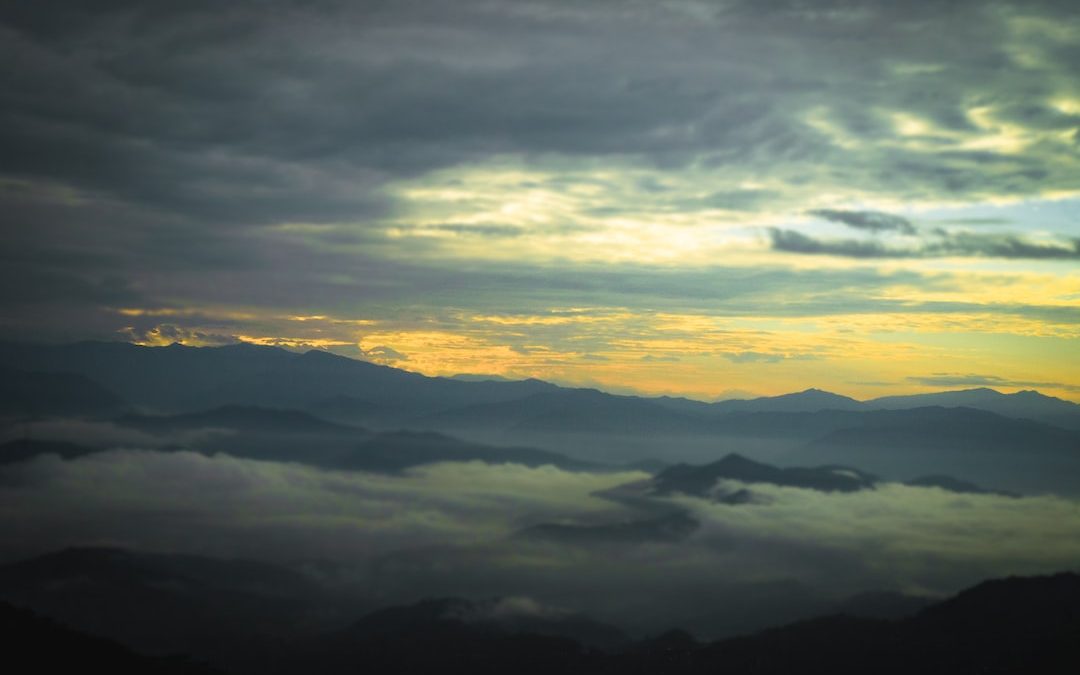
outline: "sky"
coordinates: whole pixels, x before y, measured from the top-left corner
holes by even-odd
[[[35,341],[124,340],[145,344],[219,345],[240,341],[331,351],[432,375],[475,374],[527,377],[618,391],[711,398],[821,388],[862,398],[986,385],[1003,391],[1029,389],[1080,401],[1080,16],[1074,2],[674,1],[487,0],[360,2],[278,0],[41,2],[12,1],[0,8],[0,338]]]

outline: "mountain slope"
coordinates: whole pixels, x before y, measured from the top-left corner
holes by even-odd
[[[221,672],[209,666],[192,662],[185,658],[167,657],[149,657],[138,654],[117,643],[72,629],[23,609],[0,602],[0,632],[4,637],[6,662],[10,664],[32,664],[34,672],[51,673],[67,673],[94,670],[112,675],[144,675],[151,672],[166,675],[213,675]]]
[[[982,410],[1013,418],[1026,418],[1076,429],[1080,427],[1080,405],[1034,391],[1021,391],[1010,394],[1004,394],[990,388],[977,388],[965,390],[951,391],[912,395],[883,397],[866,401],[865,406],[870,409],[897,410],[931,406],[954,407],[964,407]]]
[[[161,411],[184,412],[232,404],[312,409],[318,402],[338,395],[379,404],[384,416],[394,413],[407,417],[447,407],[450,401],[466,404],[502,401],[557,388],[553,385],[535,380],[467,382],[444,378],[434,378],[314,350],[301,354],[278,348],[245,344],[200,348],[177,345],[157,348],[121,343],[87,342],[65,345],[45,345],[0,342],[0,365],[40,371],[77,373],[103,384],[134,404]]]
[[[826,410],[863,410],[866,406],[861,402],[848,397],[812,388],[799,392],[770,397],[762,397],[748,400],[736,399],[722,401],[711,404],[713,411],[719,413],[742,412],[816,412]]]
[[[717,482],[723,478],[749,484],[760,483],[817,490],[825,492],[848,492],[874,488],[875,477],[848,467],[836,466],[781,468],[753,461],[736,454],[730,454],[716,462],[702,466],[695,466],[683,464],[669,467],[652,478],[653,492],[660,495],[679,493],[697,496],[712,496],[712,491]]]
[[[127,406],[122,398],[97,382],[81,374],[66,372],[33,372],[10,368],[0,368],[0,416],[5,415],[24,417],[57,416],[98,416],[114,414]]]
[[[598,465],[574,459],[558,453],[530,448],[489,446],[460,440],[452,437],[432,432],[399,431],[381,434],[343,454],[333,465],[337,468],[368,471],[395,472],[411,467],[430,463],[478,461],[491,464],[513,463],[532,467],[549,465],[568,470],[578,471],[604,469]]]
[[[273,434],[365,434],[364,429],[326,421],[305,412],[296,410],[266,408],[255,406],[227,405],[216,408],[197,412],[172,415],[160,415],[130,414],[119,417],[114,421],[118,424],[148,432],[160,434],[199,429],[222,429]]]
[[[263,563],[240,560],[223,560],[186,555],[147,554],[112,548],[74,548],[0,566],[0,600],[31,609],[79,629],[121,641],[127,646],[152,653],[189,652],[202,649],[225,636],[264,634],[292,635],[318,603],[326,600],[318,586],[291,570]]]
[[[539,393],[519,399],[495,403],[457,407],[427,416],[417,421],[418,426],[440,429],[460,429],[479,428],[528,433],[592,433],[615,434],[650,433],[701,433],[706,427],[700,418],[644,398],[609,394],[591,389],[561,389],[555,391]]]

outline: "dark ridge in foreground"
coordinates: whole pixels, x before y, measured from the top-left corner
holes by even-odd
[[[702,644],[680,630],[632,643],[619,629],[570,610],[546,606],[525,597],[479,601],[445,597],[366,613],[340,606],[332,625],[298,631],[298,619],[335,601],[297,573],[260,563],[129,552],[115,549],[71,549],[0,567],[0,599],[73,627],[63,629],[28,612],[0,604],[0,627],[10,654],[30,657],[38,672],[66,672],[69,664],[115,672],[203,672],[188,659],[158,659],[134,654],[187,654],[233,673],[279,674],[336,673],[658,673],[693,675],[709,673],[812,674],[900,673],[1065,675],[1080,672],[1080,574],[990,580],[919,611],[926,600],[889,594],[855,598],[838,609],[849,612],[796,623],[751,635]]]
[[[4,640],[6,661],[10,664],[23,664],[24,670],[10,672],[75,673],[90,670],[116,675],[145,675],[150,674],[173,675],[212,675],[223,672],[208,666],[192,662],[182,657],[149,657],[138,654],[115,642],[81,633],[25,610],[0,602],[0,632]]]
[[[908,618],[895,621],[838,615],[797,623],[752,635],[701,645],[679,630],[625,646],[612,653],[550,631],[545,634],[527,628],[496,628],[464,618],[475,606],[460,600],[431,601],[377,612],[347,631],[314,642],[281,663],[281,674],[313,667],[324,673],[374,672],[387,673],[661,673],[694,675],[708,673],[755,673],[765,675],[798,673],[839,675],[873,673],[892,675],[923,673],[962,675],[978,673],[1073,674],[1080,668],[1080,575],[1065,573],[1046,577],[1012,578],[984,583]]]

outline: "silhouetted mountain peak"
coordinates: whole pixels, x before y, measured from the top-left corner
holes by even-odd
[[[766,467],[768,465],[754,461],[738,453],[729,453],[713,464],[714,466],[733,469]]]
[[[712,492],[719,480],[724,479],[750,484],[759,483],[818,490],[828,492],[836,491],[845,492],[873,488],[876,477],[849,467],[834,465],[815,467],[801,467],[781,468],[751,460],[739,454],[732,453],[715,462],[701,466],[683,464],[672,466],[656,475],[652,480],[655,492],[662,494],[677,492],[700,496],[714,496]],[[738,495],[732,503],[747,503],[747,495]],[[719,495],[721,499],[736,495]]]
[[[863,408],[863,403],[852,398],[815,388],[809,388],[801,391],[776,396],[762,397],[751,399],[734,399],[722,401],[712,404],[713,409],[719,412],[816,412],[826,410],[859,410]]]

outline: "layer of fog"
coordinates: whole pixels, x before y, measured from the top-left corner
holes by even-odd
[[[918,594],[946,594],[989,577],[1059,571],[1075,567],[1080,557],[1080,502],[1049,496],[1018,499],[989,495],[959,495],[940,490],[885,484],[876,489],[846,495],[755,485],[760,504],[727,505],[681,496],[666,501],[689,511],[702,525],[683,541],[571,545],[514,536],[521,529],[541,522],[584,523],[620,522],[647,517],[650,513],[600,497],[597,492],[647,476],[637,472],[594,474],[507,465],[460,463],[420,466],[397,476],[329,471],[305,466],[181,452],[111,450],[67,462],[48,455],[4,468],[0,475],[0,555],[5,562],[72,545],[111,545],[141,550],[252,558],[298,566],[361,596],[374,607],[434,596],[525,596],[547,604],[581,610],[641,632],[682,625],[715,635],[822,611],[821,598],[838,599],[864,590],[889,589]]]

